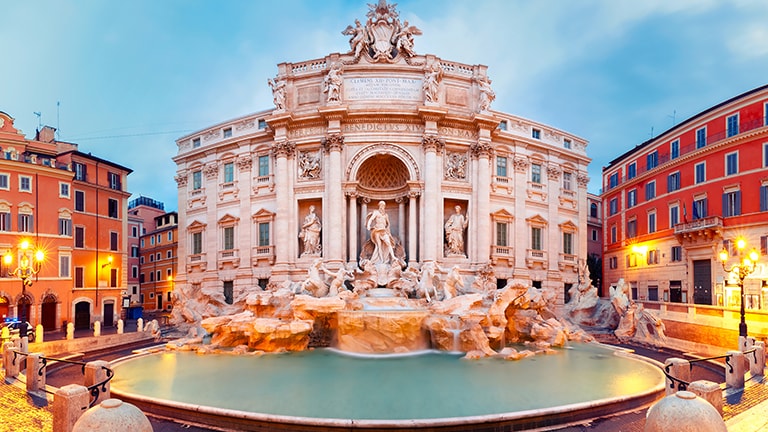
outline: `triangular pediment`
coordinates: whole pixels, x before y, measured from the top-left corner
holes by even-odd
[[[227,225],[236,224],[239,220],[239,218],[227,213],[218,220],[218,224],[221,225]]]
[[[508,211],[504,208],[502,208],[490,214],[494,220],[510,220],[514,219],[514,215]]]
[[[576,231],[578,227],[571,221],[569,220],[558,225],[562,231]]]
[[[199,230],[203,230],[208,225],[204,223],[196,220],[194,220],[187,226],[187,230],[192,231]]]
[[[539,214],[538,214],[526,219],[527,222],[532,225],[547,225],[548,223],[549,222],[545,219]]]

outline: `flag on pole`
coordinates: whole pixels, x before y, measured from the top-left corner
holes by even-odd
[[[687,210],[686,205],[687,204],[683,203],[683,221],[684,223],[688,223],[687,218]]]

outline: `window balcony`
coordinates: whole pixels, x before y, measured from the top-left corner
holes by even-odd
[[[548,259],[547,255],[547,251],[542,250],[526,249],[526,266],[532,269],[538,267],[542,268],[546,268]]]
[[[571,269],[576,270],[579,268],[577,266],[578,260],[576,255],[571,254],[559,253],[558,266],[560,271],[564,271],[569,268],[573,268]]]
[[[514,248],[510,246],[492,245],[491,248],[491,252],[490,256],[492,264],[496,265],[500,262],[507,262],[509,267],[514,267]]]
[[[675,224],[674,231],[675,236],[681,244],[688,243],[695,243],[700,240],[710,241],[717,238],[722,237],[723,227],[723,219],[719,216],[708,216],[710,217],[701,218],[687,223]]]
[[[207,267],[207,258],[206,253],[202,253],[198,254],[191,254],[187,256],[187,260],[186,265],[187,269],[187,273],[190,273],[196,269],[200,271],[205,271]]]
[[[533,199],[534,197],[538,197],[542,201],[547,201],[547,189],[545,184],[531,181],[529,181],[527,185],[527,195],[529,199]]]
[[[275,253],[273,244],[266,246],[256,246],[252,248],[252,252],[251,259],[253,266],[258,266],[260,261],[265,261],[270,265],[274,264],[275,260]]]
[[[228,250],[224,250],[218,252],[217,260],[218,268],[223,269],[227,267],[235,268],[239,267],[240,261],[239,254],[237,249],[232,249]]]

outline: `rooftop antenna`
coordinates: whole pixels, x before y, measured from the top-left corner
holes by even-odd
[[[652,138],[654,137],[654,128],[653,126],[651,127],[650,138]]]
[[[60,107],[60,103],[61,102],[57,101],[57,121],[56,136],[56,140],[60,140],[60,115],[59,111]]]
[[[41,130],[42,126],[41,117],[41,112],[33,112],[33,114],[37,116],[38,120],[38,131]]]
[[[670,116],[669,114],[668,117],[672,118],[672,126],[675,126],[676,122],[676,110],[673,110],[673,114]]]

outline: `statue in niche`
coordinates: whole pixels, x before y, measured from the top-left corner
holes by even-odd
[[[434,61],[426,71],[423,84],[423,88],[425,100],[426,103],[438,103],[438,97],[439,83],[442,77],[442,69],[437,61]]]
[[[496,97],[495,93],[491,87],[491,82],[492,82],[489,78],[485,77],[482,79],[478,80],[480,87],[480,111],[487,111],[490,107],[490,105]]]
[[[273,80],[270,78],[268,78],[268,83],[272,90],[273,94],[273,99],[276,110],[285,110],[285,103],[286,99],[285,94],[286,81],[277,79]]]
[[[305,218],[298,237],[303,241],[303,251],[300,257],[309,256],[318,256],[321,254],[320,235],[322,228],[321,222],[315,211],[315,206],[311,205],[309,208],[309,212]]]
[[[349,43],[350,43],[350,52],[353,52],[355,59],[359,58],[363,51],[368,45],[368,41],[366,28],[362,27],[360,21],[356,19],[355,22],[355,27],[348,25],[346,29],[342,33],[342,34],[351,36]]]
[[[321,169],[319,152],[314,153],[304,152],[299,153],[299,178],[309,180],[318,179],[320,176]]]
[[[464,255],[464,231],[468,224],[468,220],[461,212],[461,206],[457,205],[455,207],[455,213],[446,221],[445,226],[447,246],[447,253],[453,255]]]
[[[324,80],[324,85],[323,92],[327,94],[327,103],[340,103],[341,98],[340,95],[340,91],[342,83],[341,72],[341,65],[338,63],[334,63],[329,70],[329,71]]]
[[[450,153],[446,159],[446,168],[445,175],[446,179],[455,180],[466,180],[466,169],[467,159],[465,154],[457,153]]]
[[[377,264],[401,263],[395,254],[395,241],[391,234],[389,218],[385,210],[387,204],[383,201],[379,201],[378,208],[369,214],[366,221],[366,227],[370,233],[370,238],[374,246],[374,250],[369,260]]]

